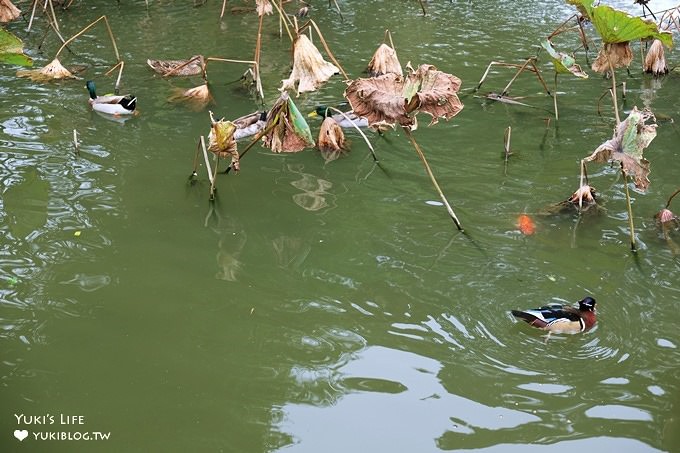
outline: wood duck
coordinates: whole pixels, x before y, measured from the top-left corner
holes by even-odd
[[[582,332],[590,329],[596,324],[595,299],[591,297],[586,297],[579,301],[579,308],[558,304],[552,304],[535,309],[531,309],[523,311],[513,310],[511,312],[513,316],[526,322],[535,327],[552,332],[561,333],[573,333]]]

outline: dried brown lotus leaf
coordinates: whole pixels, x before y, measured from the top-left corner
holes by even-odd
[[[268,15],[272,14],[273,10],[273,8],[269,0],[256,0],[257,10],[258,16],[262,16],[266,14]]]
[[[315,91],[321,84],[325,82],[333,75],[339,72],[339,69],[331,63],[325,61],[318,50],[306,35],[300,35],[295,42],[294,48],[293,67],[290,77],[282,81],[281,91],[295,88],[297,82],[297,95],[303,92]]]
[[[346,146],[346,141],[343,130],[337,122],[332,117],[326,117],[322,123],[318,138],[318,148],[323,152],[333,152],[345,150]]]
[[[456,115],[463,109],[463,105],[456,94],[460,88],[461,84],[461,80],[456,76],[437,70],[433,65],[421,65],[416,72],[410,75],[409,78],[415,78],[420,87],[415,95],[418,100],[414,107],[412,102],[409,108],[409,112],[415,107],[418,111],[433,116],[430,125],[437,124],[439,117],[448,120]]]
[[[43,68],[31,70],[20,70],[15,74],[19,77],[25,77],[37,82],[45,82],[57,79],[76,78],[73,74],[61,64],[58,58],[55,58],[54,60]]]
[[[16,19],[20,16],[21,12],[10,0],[0,0],[0,22],[4,23],[12,21]]]
[[[403,72],[395,50],[388,45],[383,43],[379,46],[368,65],[367,71],[371,77],[375,77],[386,74],[391,73],[397,74],[403,77]]]
[[[610,62],[614,69],[624,67],[628,67],[632,61],[633,55],[629,42],[622,42],[620,43],[605,43],[601,49],[600,49],[596,58],[592,64],[592,69],[599,73],[604,73],[610,70]]]
[[[231,167],[236,171],[240,171],[239,155],[237,148],[237,144],[233,136],[237,128],[235,124],[229,121],[221,120],[215,122],[212,112],[210,112],[211,128],[209,135],[209,140],[208,149],[222,159],[231,158]]]
[[[169,101],[186,103],[189,108],[195,111],[203,110],[204,108],[214,101],[207,84],[204,84],[187,90],[179,88],[175,89],[173,94],[169,97]]]
[[[664,50],[662,42],[656,38],[652,43],[648,51],[644,61],[644,71],[652,74],[656,76],[667,74],[669,70],[666,63]]]

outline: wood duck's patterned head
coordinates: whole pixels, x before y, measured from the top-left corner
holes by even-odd
[[[579,309],[582,311],[595,311],[596,302],[594,298],[590,297],[585,297],[585,298],[579,301]]]

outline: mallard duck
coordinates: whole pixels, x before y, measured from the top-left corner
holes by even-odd
[[[232,121],[237,127],[233,136],[235,140],[237,140],[257,134],[265,128],[267,121],[267,111],[258,111],[253,113],[243,116]]]
[[[590,329],[596,324],[596,314],[595,310],[596,302],[594,298],[590,297],[586,297],[578,302],[578,308],[559,304],[552,304],[535,309],[523,310],[525,311],[511,310],[513,316],[526,322],[535,327],[552,332],[563,333],[571,333],[582,332]]]
[[[97,96],[96,91],[95,84],[92,80],[85,83],[89,93],[89,103],[95,111],[112,115],[129,115],[135,113],[137,97],[130,95],[119,96],[114,95],[102,96]]]
[[[314,117],[319,116],[323,118],[329,117],[336,121],[342,128],[361,127],[368,127],[369,124],[367,119],[357,115],[352,111],[344,112],[344,115],[338,113],[332,114],[333,110],[324,105],[321,105],[316,107],[314,111],[308,114],[309,117]]]
[[[205,66],[205,58],[201,55],[195,55],[186,60],[157,60],[147,59],[147,64],[156,72],[164,76],[189,76],[200,75],[203,73]]]

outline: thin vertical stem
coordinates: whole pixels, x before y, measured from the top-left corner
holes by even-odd
[[[557,89],[558,77],[558,73],[556,70],[555,74],[554,83],[554,90],[553,94],[554,104],[554,109],[555,113],[556,121],[559,120],[559,116],[557,102],[557,98],[558,94]]]
[[[616,85],[615,71],[608,54],[607,53],[607,58],[612,78],[612,92],[613,104],[617,126],[620,122],[620,118],[618,108],[617,92]],[[605,47],[605,52],[609,51]]]
[[[403,130],[413,145],[417,153],[425,167],[426,171],[446,208],[451,218],[459,231],[464,231],[461,224],[446,197],[442,191],[420,147],[415,140],[408,128],[404,127]]]
[[[621,170],[624,180],[624,185],[627,203],[628,217],[630,236],[631,249],[634,253],[637,251],[635,238],[635,234],[633,216],[631,203],[628,185],[628,178],[624,170],[623,166],[623,162],[621,162]]]

